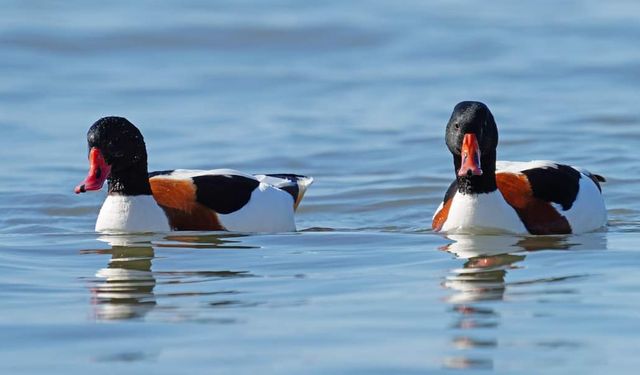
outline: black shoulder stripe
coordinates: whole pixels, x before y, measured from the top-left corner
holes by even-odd
[[[259,181],[242,176],[234,175],[203,175],[192,178],[196,187],[196,200],[200,203],[220,214],[228,214],[237,211],[247,204],[251,197],[252,192],[259,186]]]
[[[526,176],[531,186],[534,197],[547,201],[556,203],[561,205],[563,210],[569,210],[572,206],[579,192],[579,181],[581,177],[580,172],[570,166],[558,164],[556,169],[552,167],[542,168],[535,168],[522,171]]]
[[[457,179],[455,179],[450,185],[445,194],[443,201],[444,202],[446,203],[449,200],[453,198],[457,191]]]
[[[162,175],[168,175],[175,171],[173,170],[164,170],[160,171],[155,171],[148,173],[148,177],[151,178],[155,176]]]

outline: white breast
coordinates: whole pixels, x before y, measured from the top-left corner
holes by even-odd
[[[497,190],[493,192],[484,194],[466,194],[456,193],[453,198],[447,219],[443,225],[442,231],[449,233],[467,233],[480,234],[503,233],[526,234],[527,231],[516,212],[504,199],[501,193]]]
[[[96,223],[95,230],[99,232],[113,233],[128,232],[164,232],[170,230],[168,220],[164,212],[158,205],[151,195],[126,196],[122,195],[110,194],[107,197],[101,209]]]

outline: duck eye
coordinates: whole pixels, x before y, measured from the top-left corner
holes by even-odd
[[[457,130],[459,130],[460,127],[459,123],[454,123],[454,128]]]

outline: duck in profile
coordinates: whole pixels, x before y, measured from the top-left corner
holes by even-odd
[[[228,169],[200,170],[168,170],[148,173],[145,142],[139,129],[123,117],[104,117],[95,122],[90,128],[87,135],[90,168],[87,178],[75,188],[75,193],[100,190],[108,180],[108,193],[97,219],[95,231],[108,233],[153,232],[192,230],[253,232],[280,232],[295,231],[294,213],[313,179],[309,177],[292,174],[274,174],[252,175]]]
[[[456,233],[505,233],[541,235],[579,233],[597,230],[605,225],[607,216],[600,184],[606,179],[582,169],[549,161],[512,162],[496,161],[496,151],[498,143],[498,130],[492,114],[488,107],[481,102],[465,101],[456,105],[446,128],[446,144],[453,156],[455,179],[451,184],[433,218],[432,229],[437,232]]]

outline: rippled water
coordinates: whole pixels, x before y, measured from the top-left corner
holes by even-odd
[[[640,79],[640,5],[633,1],[542,1],[529,3],[464,1],[277,2],[175,0],[160,2],[6,1],[0,16],[0,301],[0,370],[4,373],[293,373],[510,373],[634,373],[640,364],[640,278],[638,174]],[[168,235],[104,237],[91,231],[105,193],[75,196],[71,188],[87,174],[85,130],[103,115],[124,115],[145,133],[151,169],[229,167],[251,172],[296,172],[316,177],[297,216],[299,234],[251,235],[187,232]],[[610,220],[606,231],[583,235],[551,237],[445,237],[430,232],[430,219],[452,177],[451,158],[443,142],[444,126],[454,104],[464,99],[483,100],[493,109],[501,134],[499,157],[512,160],[553,159],[586,167],[608,178],[604,189]]]

